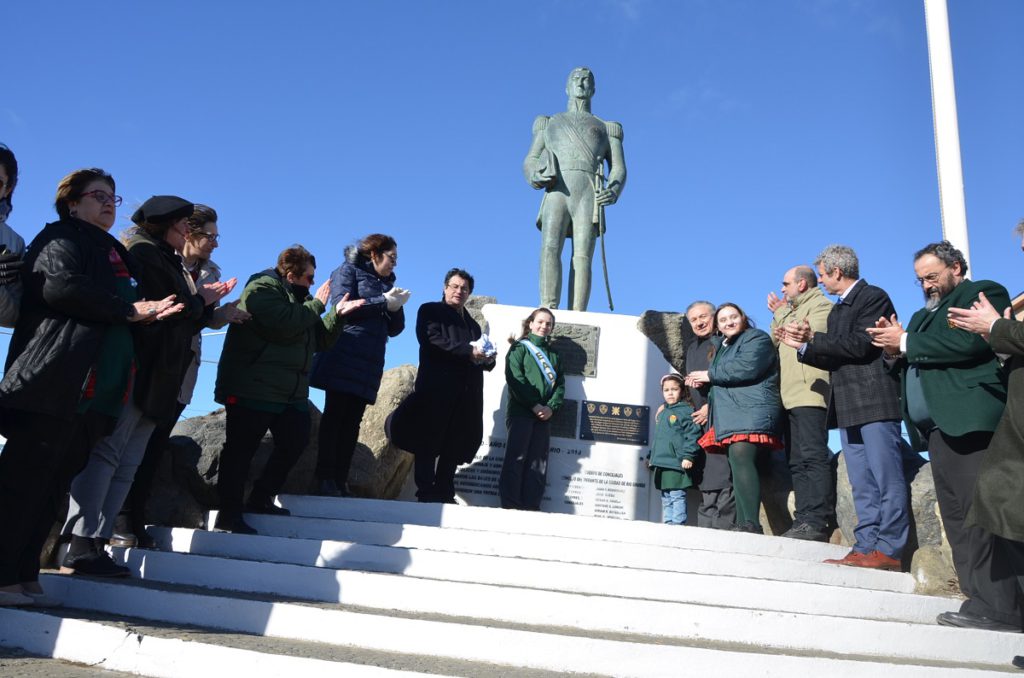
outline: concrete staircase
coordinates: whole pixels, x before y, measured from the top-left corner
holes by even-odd
[[[978,676],[1021,675],[1008,665],[1012,655],[1024,653],[1024,635],[944,628],[933,623],[937,613],[958,607],[958,601],[914,594],[911,575],[825,565],[820,560],[845,554],[844,547],[744,534],[593,518],[455,506],[282,495],[292,517],[248,516],[257,536],[152,527],[161,550],[115,550],[115,558],[132,568],[134,578],[117,582],[46,574],[42,585],[66,607],[52,610],[0,608],[0,645],[107,669],[157,676],[322,676],[545,676],[566,673],[608,676],[677,676],[707,671],[723,676]]]

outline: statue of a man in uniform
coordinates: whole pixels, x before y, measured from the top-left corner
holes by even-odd
[[[592,262],[597,240],[604,232],[603,208],[616,202],[624,188],[626,173],[622,144],[623,134],[621,124],[614,122],[606,122],[591,114],[591,99],[595,92],[594,76],[588,68],[580,67],[571,72],[567,81],[568,109],[551,117],[538,115],[533,125],[533,141],[524,163],[524,175],[532,187],[545,190],[537,220],[542,239],[540,262],[540,300],[542,307],[559,308],[562,278],[561,255],[566,237],[572,238],[572,254],[567,307],[572,310],[586,311],[590,295]],[[605,177],[605,162],[609,171]]]

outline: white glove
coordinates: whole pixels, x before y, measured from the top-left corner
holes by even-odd
[[[383,294],[386,301],[388,311],[393,312],[397,311],[407,302],[411,295],[411,291],[395,286]]]

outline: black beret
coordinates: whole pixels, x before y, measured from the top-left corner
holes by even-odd
[[[175,196],[153,196],[148,199],[136,210],[130,219],[137,224],[148,223],[161,224],[175,221],[192,216],[194,209],[194,204],[182,198]]]

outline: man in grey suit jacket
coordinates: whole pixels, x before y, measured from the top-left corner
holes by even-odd
[[[815,262],[820,282],[829,294],[840,296],[827,321],[827,333],[813,332],[807,322],[791,323],[776,329],[776,335],[779,340],[797,349],[799,361],[830,371],[831,386],[828,406],[830,428],[838,427],[858,520],[853,549],[843,558],[824,562],[876,569],[899,570],[909,530],[906,484],[903,471],[898,385],[883,366],[881,349],[873,346],[865,328],[873,327],[879,317],[890,317],[896,312],[886,292],[859,278],[859,260],[851,247],[832,245],[824,249]]]

